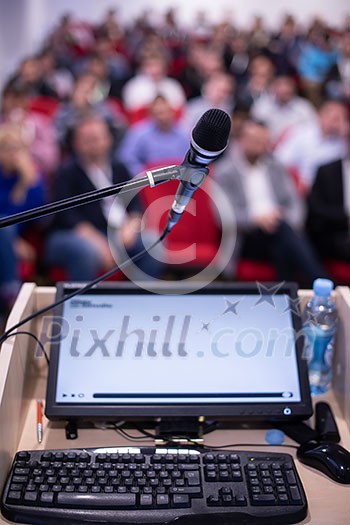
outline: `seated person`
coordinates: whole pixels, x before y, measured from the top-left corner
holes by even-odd
[[[0,122],[9,122],[21,125],[23,134],[25,133],[30,151],[43,176],[49,177],[53,171],[57,169],[59,158],[59,149],[57,143],[57,139],[52,120],[47,116],[30,110],[30,90],[24,84],[16,83],[8,83],[3,90],[1,98],[1,107]]]
[[[22,130],[20,126],[12,124],[3,124],[0,128],[0,217],[3,218],[32,208],[43,204],[44,198],[44,187],[39,173],[28,148],[28,144],[24,142]],[[11,306],[19,289],[20,279],[18,268],[18,261],[19,257],[31,260],[35,259],[35,253],[32,247],[21,237],[26,227],[21,225],[8,227],[0,229],[0,314],[5,313]]]
[[[143,232],[140,236],[141,222],[141,209],[135,197],[127,207],[121,197],[116,198],[112,196],[92,203],[70,209],[56,215],[52,225],[46,248],[48,265],[61,266],[67,271],[69,280],[92,280],[102,271],[109,271],[127,254],[131,256],[143,248],[142,240],[149,245],[155,240],[150,238],[152,232]],[[58,171],[55,183],[55,199],[60,200],[126,181],[130,178],[129,172],[123,164],[112,160],[112,138],[108,125],[101,116],[92,114],[84,116],[76,125],[73,132],[72,142],[74,157]],[[139,268],[147,275],[141,278],[160,276],[161,263],[147,254],[138,263]],[[135,279],[140,273],[135,269]],[[118,260],[113,257],[116,252]]]
[[[145,169],[153,167],[158,167],[162,164],[177,163],[181,163],[189,147],[189,135],[179,124],[176,119],[175,112],[167,99],[159,94],[151,104],[149,110],[149,118],[129,128],[123,140],[118,153],[118,157],[128,168],[131,172],[133,176],[137,176]]]
[[[290,76],[285,75],[276,77],[272,82],[271,87],[266,96],[258,99],[253,105],[251,109],[251,114],[254,119],[263,121],[267,124],[273,144],[275,145],[284,140],[293,130],[296,125],[300,125],[307,124],[317,119],[317,114],[313,105],[307,100],[297,95],[297,85],[295,79]]]
[[[349,229],[350,219],[350,162],[349,158],[350,148],[350,135],[348,138],[348,154],[330,163],[320,166],[317,172],[315,181],[311,190],[308,201],[308,213],[306,225],[309,236],[320,255],[325,258],[331,258],[350,261],[350,233]]]
[[[59,143],[63,152],[72,152],[72,133],[76,124],[82,116],[88,112],[93,112],[101,116],[108,124],[113,135],[114,143],[114,147],[118,144],[124,134],[126,126],[126,122],[122,115],[116,115],[109,106],[106,100],[94,100],[95,91],[98,84],[98,79],[94,74],[88,73],[84,73],[76,79],[71,98],[67,101],[61,103],[55,116],[54,123]]]
[[[224,72],[218,72],[211,75],[203,84],[201,94],[200,96],[194,98],[187,102],[184,113],[184,123],[189,130],[193,128],[204,112],[212,108],[218,108],[230,114],[235,104],[234,96],[235,90],[235,85],[234,78],[230,75]]]
[[[313,183],[317,169],[320,165],[325,164],[337,159],[343,155],[346,149],[346,136],[349,126],[347,112],[345,105],[338,101],[325,100],[318,111],[318,117],[302,124],[294,127],[284,140],[280,142],[274,150],[274,153],[278,160],[288,169],[293,169],[304,188],[306,195]]]
[[[348,29],[340,36],[339,47],[339,51],[337,55],[336,61],[329,71],[324,84],[324,89],[327,96],[332,99],[343,101],[349,108],[350,102],[350,30]]]
[[[237,239],[233,259],[236,260],[241,255],[256,259],[269,259],[275,264],[279,278],[283,280],[298,280],[299,275],[306,285],[311,285],[314,279],[325,273],[314,255],[309,244],[300,231],[303,224],[303,207],[289,175],[280,163],[268,154],[269,138],[267,128],[263,123],[247,120],[243,125],[238,140],[220,160],[216,161],[214,173],[220,185],[232,203],[236,217]]]
[[[122,92],[122,97],[124,105],[129,115],[131,124],[143,119],[146,114],[149,106],[158,94],[160,94],[167,98],[171,103],[172,107],[179,116],[183,110],[186,100],[184,91],[180,83],[167,75],[168,64],[166,59],[160,52],[159,54],[146,55],[142,59],[139,69],[134,77],[127,81]]]

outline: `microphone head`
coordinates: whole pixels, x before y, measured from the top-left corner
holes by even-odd
[[[217,158],[225,150],[228,145],[231,127],[231,120],[229,116],[225,111],[215,108],[205,111],[192,130],[191,141],[191,160],[197,163],[206,165]]]

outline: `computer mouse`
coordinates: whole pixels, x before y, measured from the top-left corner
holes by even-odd
[[[350,452],[337,443],[328,441],[320,442],[314,441],[310,441],[301,445],[300,446],[297,451],[297,458],[303,463],[319,470],[324,473],[335,481],[346,484],[350,484]]]

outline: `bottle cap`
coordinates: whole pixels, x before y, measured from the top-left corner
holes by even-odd
[[[313,290],[315,294],[319,296],[326,297],[330,296],[331,293],[334,287],[334,283],[329,279],[319,278],[314,281],[313,286]]]

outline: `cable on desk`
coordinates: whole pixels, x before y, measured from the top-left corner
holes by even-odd
[[[230,444],[221,445],[215,446],[199,445],[206,449],[211,450],[221,449],[225,448],[242,447],[273,447],[271,446],[284,447],[297,449],[300,447],[299,446],[291,444],[276,444],[272,445],[268,443],[232,443]]]
[[[11,337],[19,335],[26,335],[32,337],[36,341],[44,355],[44,356],[48,366],[49,364],[49,358],[45,349],[42,343],[38,337],[35,334],[28,331],[18,331],[15,333],[10,333],[6,335],[4,334],[1,339],[4,338],[3,341],[7,340]]]
[[[272,445],[268,443],[237,443],[225,444],[214,446],[207,445],[201,444],[194,440],[184,435],[175,436],[179,439],[186,439],[190,443],[201,449],[206,450],[218,450],[226,448],[241,447],[271,447]],[[122,436],[131,441],[143,439],[157,439],[161,438],[164,439],[162,436],[149,432],[133,424],[134,428],[143,436],[134,436],[125,431],[122,424],[119,428],[116,423],[113,426],[116,432],[120,433]],[[296,449],[300,448],[296,445],[290,444],[276,444],[272,446],[292,448]],[[169,438],[168,444],[172,442]]]
[[[114,430],[122,436],[129,440],[133,441],[135,440],[136,441],[150,439],[150,436],[143,435],[141,436],[134,436],[125,431],[123,428],[114,427]],[[152,436],[152,439],[155,439],[156,437],[157,436]]]
[[[89,290],[98,284],[107,279],[138,260],[158,245],[165,238],[168,233],[169,232],[165,229],[160,236],[151,246],[140,251],[129,259],[88,283],[84,286],[67,295],[59,300],[49,305],[38,310],[17,323],[7,330],[4,333],[0,338],[0,346],[11,335],[13,331],[19,328],[32,320],[38,316],[43,314],[55,308],[68,300]]]

